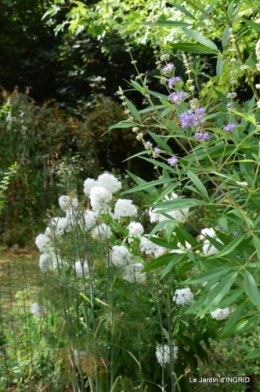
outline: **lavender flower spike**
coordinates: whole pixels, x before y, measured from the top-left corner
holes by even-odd
[[[178,76],[174,77],[173,77],[168,80],[168,87],[171,88],[173,87],[173,85],[179,82],[181,82],[181,78]]]
[[[185,92],[181,91],[182,92],[173,92],[173,93],[169,95],[169,99],[175,104],[177,105],[179,102],[180,101],[186,98],[187,94]]]
[[[174,64],[170,63],[166,65],[166,66],[161,70],[165,73],[171,72],[174,68]]]
[[[167,160],[167,162],[170,166],[174,166],[178,161],[178,158],[175,156],[172,157]]]
[[[238,126],[235,124],[227,124],[224,128],[223,126],[223,131],[230,132],[235,128]]]

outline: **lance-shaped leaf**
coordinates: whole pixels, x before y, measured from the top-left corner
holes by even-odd
[[[141,117],[138,111],[132,103],[126,98],[125,99],[125,100],[127,104],[127,106],[133,117],[138,120],[139,123],[142,123]]]
[[[212,311],[213,310],[217,307],[224,296],[228,293],[230,289],[237,277],[238,273],[239,272],[233,272],[231,273],[230,273],[217,284],[208,295],[206,299],[202,305],[200,310],[198,312],[198,316],[202,316],[206,314],[208,311]]]
[[[254,305],[259,306],[260,304],[260,294],[256,283],[254,278],[249,271],[245,270],[244,281],[245,286],[245,290],[250,300]]]
[[[203,282],[212,280],[227,274],[231,269],[232,271],[232,267],[227,267],[223,266],[223,267],[214,268],[214,269],[200,273],[193,277],[188,278],[185,282],[188,284],[192,284],[203,283]]]
[[[240,304],[231,315],[226,323],[224,328],[221,332],[219,336],[219,339],[224,339],[232,335],[233,333],[233,329],[239,319],[242,315],[246,306],[246,302],[244,302]]]
[[[156,259],[151,261],[142,271],[143,272],[148,272],[155,269],[159,268],[167,264],[171,266],[170,268],[172,268],[180,262],[181,262],[182,258],[183,258],[183,254],[168,254],[160,256]]]
[[[168,145],[161,137],[150,131],[148,131],[148,132],[157,144],[160,147],[171,154],[173,154],[172,150]]]
[[[172,44],[169,46],[173,49],[182,51],[190,53],[203,54],[216,54],[217,52],[211,48],[208,47],[200,44],[186,43],[185,42],[181,43]]]
[[[196,187],[200,192],[201,195],[204,200],[209,201],[210,201],[209,196],[207,190],[199,178],[191,171],[187,171],[187,175]]]
[[[185,34],[189,37],[194,39],[194,40],[198,42],[202,45],[214,51],[218,52],[218,49],[214,42],[210,40],[201,34],[194,30],[183,27],[182,29]]]
[[[245,234],[238,236],[234,239],[218,253],[211,256],[210,257],[211,259],[216,258],[222,257],[227,255],[234,251],[243,240],[245,238]]]
[[[255,349],[248,354],[245,358],[245,360],[254,359],[259,358],[260,356],[260,348],[257,348]]]

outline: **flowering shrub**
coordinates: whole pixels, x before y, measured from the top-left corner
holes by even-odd
[[[207,352],[202,348],[201,341],[207,343],[209,336],[214,337],[218,322],[213,323],[211,328],[205,329],[207,321],[198,324],[192,320],[193,327],[186,328],[192,315],[185,314],[189,304],[193,301],[198,289],[176,289],[181,282],[180,276],[185,275],[186,261],[182,263],[183,272],[172,279],[166,277],[160,282],[158,273],[146,273],[143,269],[151,264],[156,257],[170,259],[175,252],[181,260],[192,246],[187,242],[183,245],[175,238],[169,249],[163,235],[173,220],[177,223],[186,221],[190,208],[172,211],[164,215],[154,209],[148,211],[151,222],[159,222],[161,229],[159,235],[150,239],[139,220],[138,207],[134,205],[131,199],[123,199],[120,194],[121,182],[109,173],[102,173],[96,181],[90,178],[85,180],[83,187],[89,209],[85,209],[85,202],[77,199],[75,195],[63,195],[59,197],[59,204],[64,216],[51,218],[45,231],[36,237],[36,244],[40,252],[39,266],[45,277],[49,290],[43,289],[42,295],[47,300],[44,305],[32,304],[31,310],[35,316],[48,313],[48,304],[55,308],[57,326],[62,324],[62,337],[74,370],[74,388],[81,382],[76,376],[78,368],[82,368],[82,374],[86,374],[90,383],[94,385],[108,385],[111,389],[120,377],[124,380],[128,379],[133,391],[138,384],[142,390],[148,382],[154,382],[162,387],[167,383],[189,389],[185,372],[191,367],[195,373],[198,355],[205,362]],[[177,194],[171,193],[165,200],[178,200]],[[93,372],[84,363],[92,361]],[[54,296],[58,286],[59,297]],[[161,366],[156,365],[155,358]]]
[[[165,86],[165,95],[149,89],[146,76],[140,73],[136,62],[132,61],[137,72],[136,79],[130,81],[131,87],[143,95],[147,107],[140,111],[128,100],[123,91],[119,89],[120,97],[129,114],[128,120],[110,127],[111,130],[118,127],[132,128],[137,140],[143,143],[144,150],[136,156],[151,163],[158,176],[156,180],[147,182],[129,173],[138,185],[126,193],[140,192],[146,200],[152,222],[158,222],[149,235],[149,241],[167,249],[143,268],[145,273],[164,267],[161,277],[169,275],[178,281],[179,286],[173,298],[178,305],[190,303],[186,313],[195,315],[202,320],[210,314],[216,320],[227,320],[219,334],[219,338],[225,338],[234,334],[245,334],[260,323],[258,315],[260,300],[258,265],[260,260],[259,177],[259,114],[260,104],[259,91],[260,85],[254,83],[254,77],[259,74],[260,62],[260,39],[255,44],[254,51],[249,57],[238,48],[247,44],[246,37],[240,35],[238,26],[240,22],[239,6],[227,9],[222,5],[221,10],[227,17],[227,23],[223,30],[221,50],[212,40],[197,31],[184,27],[184,31],[190,42],[174,43],[171,48],[181,50],[187,79],[183,81],[176,71],[169,55],[158,46],[154,46],[157,67],[161,84]],[[185,52],[214,54],[217,59],[216,76],[207,83],[207,94],[199,87],[200,64],[192,57],[187,57]],[[244,77],[253,96],[243,104],[237,99],[237,89]],[[260,357],[260,349],[256,348],[247,358]],[[201,284],[200,294],[195,296],[187,288],[188,284],[195,292]],[[151,113],[152,123],[145,120],[146,113]],[[258,32],[260,28],[253,22],[250,26]],[[199,215],[200,219],[194,226],[194,217]],[[132,59],[131,46],[126,45]],[[150,245],[148,252],[155,254]]]

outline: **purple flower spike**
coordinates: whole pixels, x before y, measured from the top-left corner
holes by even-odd
[[[153,145],[150,141],[147,141],[144,145],[145,149],[152,149]]]
[[[155,147],[154,150],[153,154],[153,158],[158,158],[160,153],[160,149],[157,147]]]
[[[174,87],[172,86],[179,82],[181,82],[181,78],[177,76],[175,77],[173,77],[168,80],[168,87],[170,88]]]
[[[167,162],[170,166],[174,166],[178,161],[178,158],[175,156],[172,157],[167,160]]]
[[[194,135],[197,140],[201,139],[203,136],[204,135],[200,132],[196,132],[198,133],[194,133],[196,134]]]
[[[169,95],[169,99],[175,104],[177,105],[179,102],[180,101],[186,98],[187,94],[186,93],[181,91],[182,92],[175,92]]]
[[[224,128],[223,126],[223,131],[230,132],[235,128],[238,126],[235,124],[227,124]]]
[[[171,72],[174,68],[174,64],[170,63],[166,65],[166,66],[161,70],[165,73]]]
[[[210,139],[210,135],[209,134],[205,132],[203,135],[203,140],[206,141]]]

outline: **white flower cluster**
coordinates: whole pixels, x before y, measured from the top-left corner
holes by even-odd
[[[189,212],[189,208],[183,208],[185,209],[164,212],[168,215],[174,220],[178,222],[182,222],[186,220],[186,216],[187,216]],[[170,220],[171,219],[167,217],[160,213],[158,208],[153,209],[151,208],[149,209],[150,223],[159,222]],[[167,201],[173,200],[179,197],[176,193],[172,192],[170,196],[167,196],[162,200]]]
[[[90,196],[91,188],[96,187],[101,187],[106,188],[111,194],[120,190],[122,186],[121,182],[116,179],[112,174],[105,172],[99,176],[97,180],[96,180],[89,178],[84,182],[84,193],[86,196]]]
[[[122,275],[123,279],[131,283],[144,283],[146,279],[146,274],[141,272],[144,267],[142,263],[134,263],[132,256],[126,247],[122,245],[116,245],[112,247],[111,253],[109,256],[109,260],[112,265],[122,269]]]
[[[137,222],[131,222],[128,226],[129,233],[128,242],[128,243],[132,243],[133,242],[133,238],[139,238],[139,240],[144,232],[144,229],[141,223]]]
[[[164,254],[165,250],[165,248],[158,245],[147,239],[146,237],[142,236],[141,235],[140,245],[139,247],[141,252],[142,252],[148,255],[149,254],[154,254],[155,257],[158,257]]]
[[[69,221],[67,217],[60,218],[62,217],[56,217],[51,219],[48,227],[46,228],[45,233],[48,237],[51,237],[52,235],[56,237],[62,236],[68,227]]]
[[[45,234],[39,234],[36,238],[36,242],[35,240],[36,245],[41,253],[47,252],[51,247],[52,249],[52,242],[50,238],[50,237]]]
[[[102,224],[98,225],[92,230],[91,235],[93,239],[104,241],[110,239],[112,236],[112,232],[109,226],[104,223],[100,223]]]
[[[194,296],[190,289],[189,288],[186,288],[182,289],[177,289],[174,294],[173,298],[173,302],[180,306],[183,306],[192,304],[194,300]]]
[[[59,205],[62,211],[66,212],[67,210],[76,209],[78,206],[78,202],[77,198],[72,198],[69,196],[67,196],[63,195],[59,197]]]
[[[142,271],[144,267],[142,263],[135,263],[125,267],[122,274],[123,279],[131,283],[144,283],[146,280],[146,274],[140,272]]]
[[[137,214],[137,209],[135,205],[134,206],[132,200],[126,199],[118,199],[115,205],[114,213],[113,215],[114,219],[119,219],[122,217],[129,217],[136,216]]]
[[[89,270],[88,263],[86,260],[79,260],[74,263],[74,270],[78,278],[79,277],[83,277],[83,275],[85,275],[89,274]]]
[[[112,247],[111,255],[110,256],[112,265],[116,266],[117,267],[123,267],[127,265],[132,262],[132,257],[130,253],[126,247],[122,245],[116,245]]]
[[[44,306],[37,303],[33,303],[31,306],[31,307],[30,311],[32,315],[38,316],[42,316],[46,314],[47,312],[47,308]]]
[[[212,228],[206,228],[202,230],[201,231],[200,239],[204,240],[203,241],[202,251],[205,256],[209,256],[215,254],[216,254],[220,251],[213,245],[212,245],[210,241],[207,237],[213,238],[217,241],[222,244],[222,243],[216,236],[215,230]]]
[[[166,345],[162,346],[157,346],[156,349],[156,356],[158,361],[161,366],[165,366],[165,365],[170,363],[171,359],[170,347],[169,345]],[[172,348],[173,354],[172,352],[173,358],[173,360],[176,360],[178,356],[178,347],[174,345]]]
[[[229,317],[230,313],[230,311],[228,307],[223,309],[219,308],[214,311],[210,313],[213,319],[219,320],[223,320]]]

